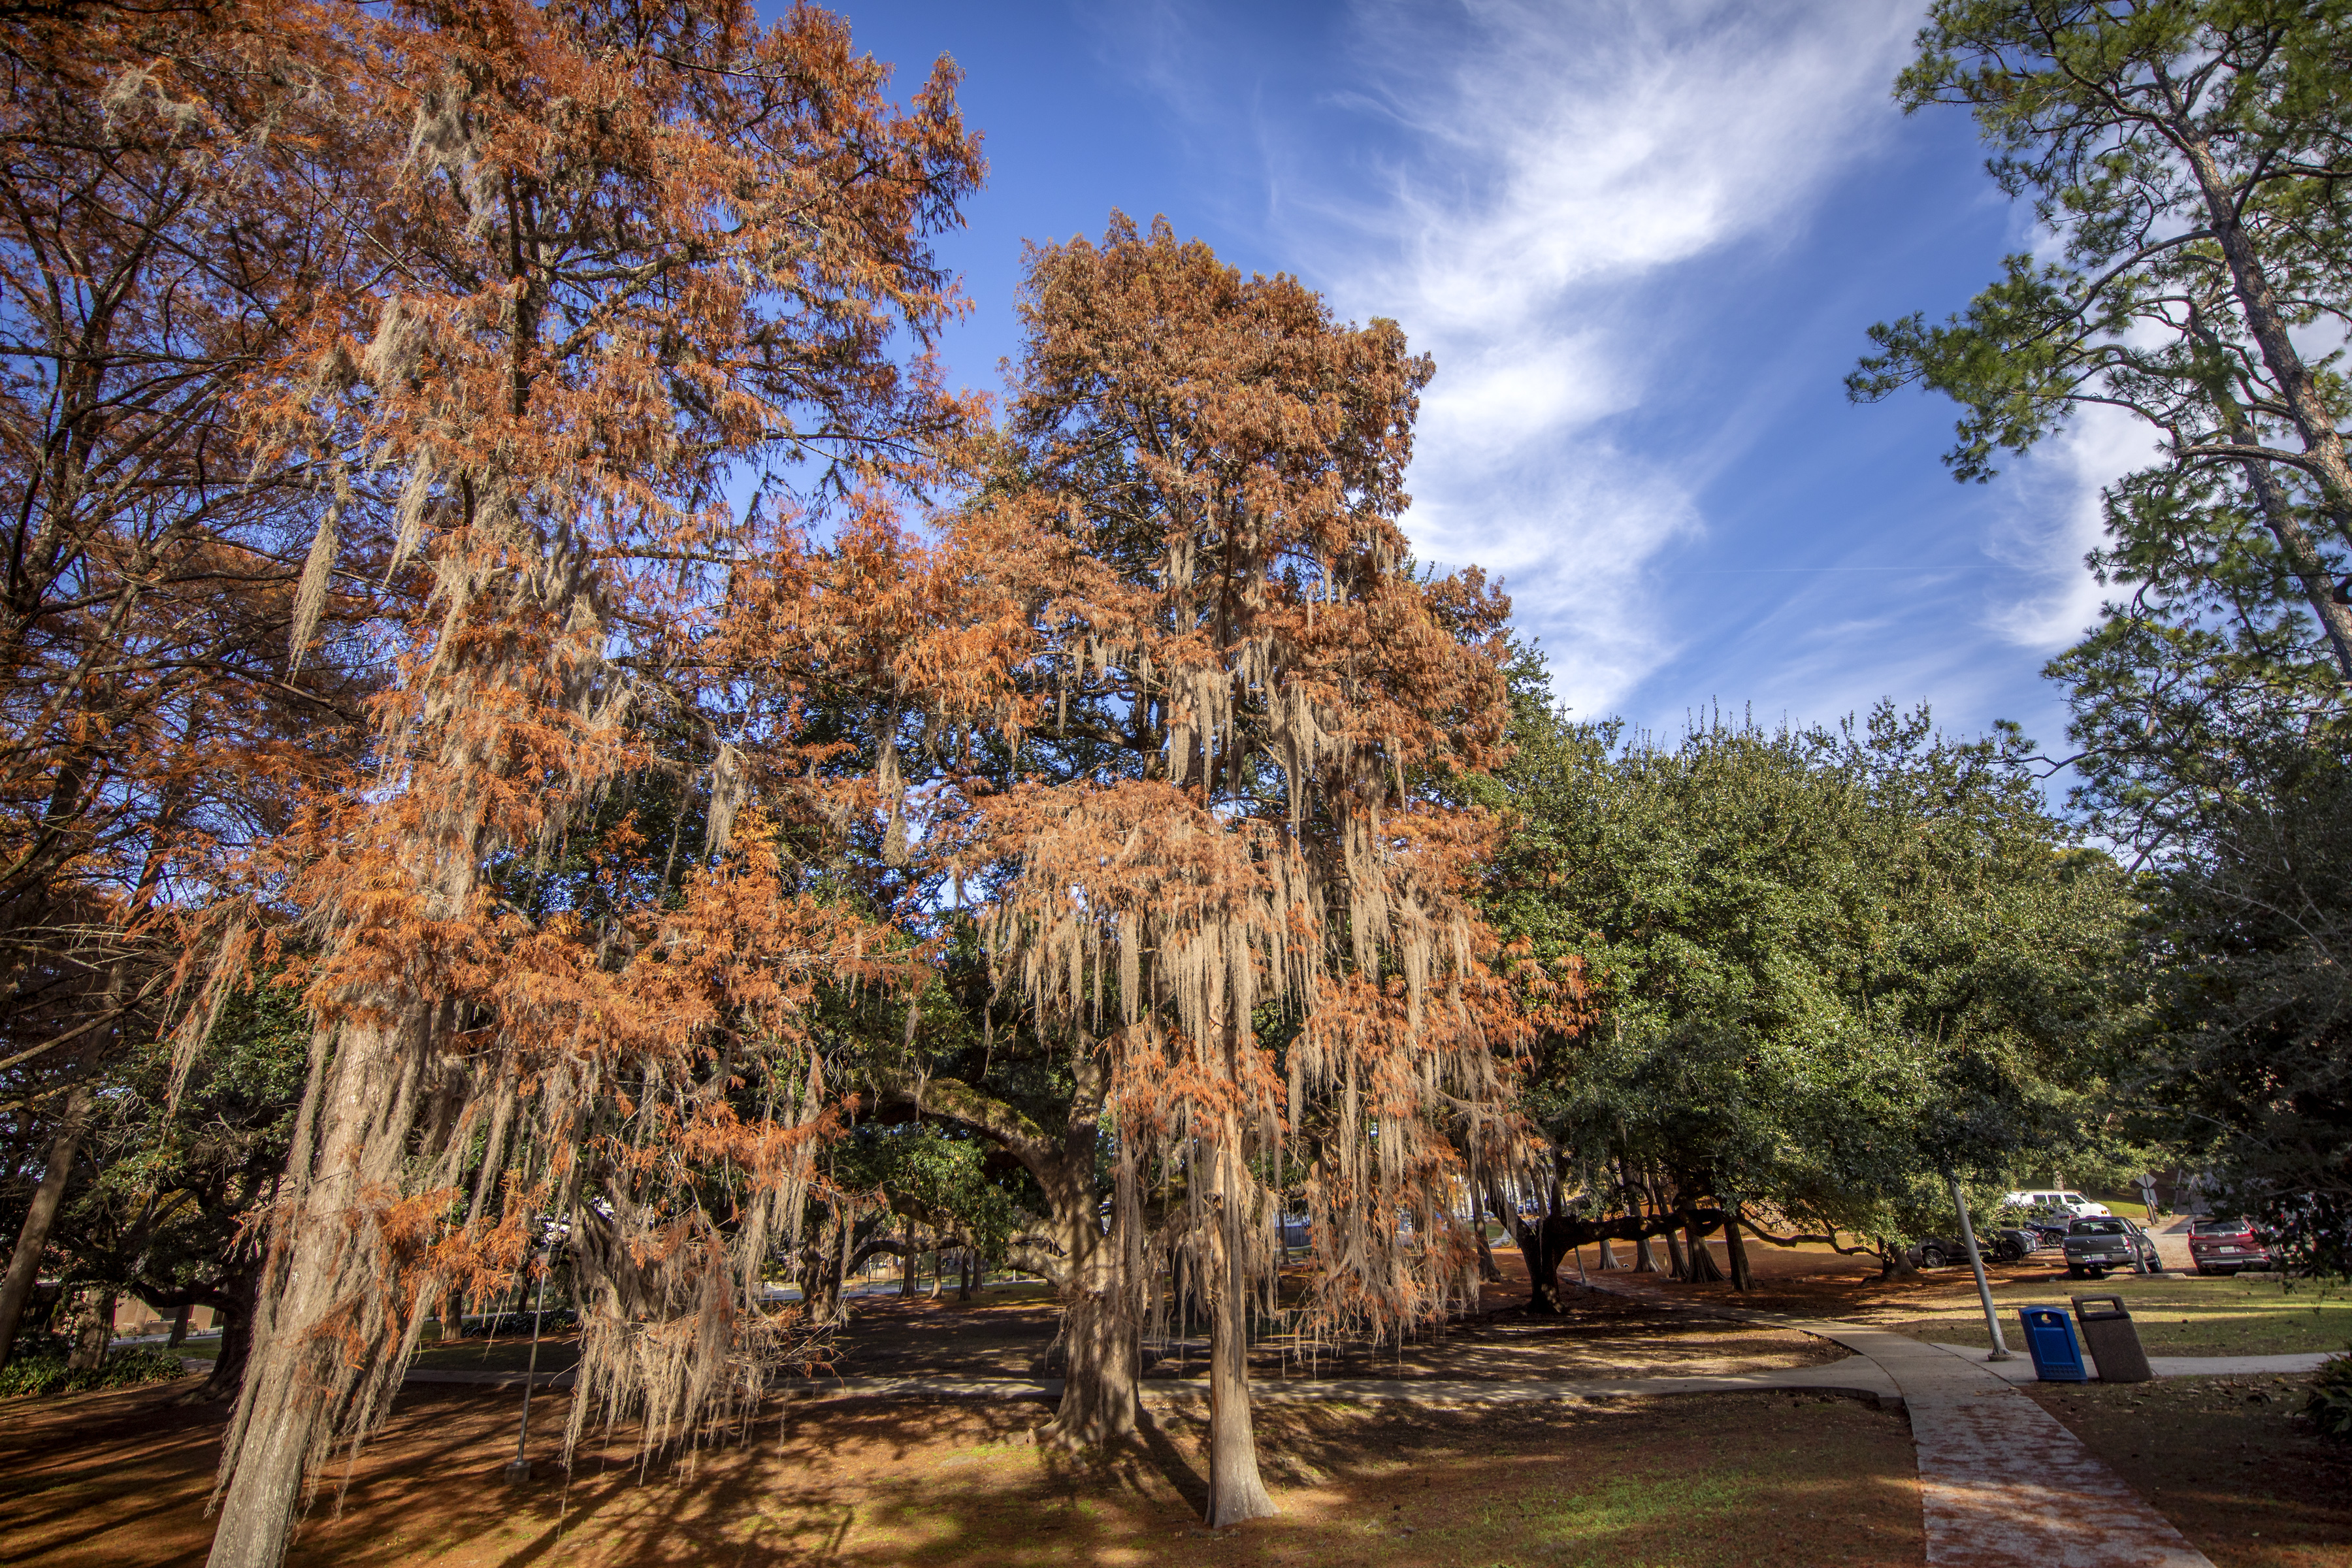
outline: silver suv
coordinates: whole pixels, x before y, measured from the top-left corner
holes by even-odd
[[[2162,1268],[2155,1244],[2135,1223],[2126,1218],[2111,1217],[2076,1218],[2070,1226],[2063,1246],[2070,1278],[2101,1278],[2111,1269],[2134,1270],[2137,1265],[2149,1272],[2159,1272]]]

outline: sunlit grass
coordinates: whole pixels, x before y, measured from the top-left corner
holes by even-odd
[[[2042,1282],[2004,1282],[1993,1291],[2012,1350],[2022,1347],[2017,1309],[2027,1304],[2069,1307],[2073,1296],[2114,1295],[2123,1298],[2143,1345],[2150,1354],[2183,1356],[2262,1355],[2341,1349],[2352,1336],[2352,1296],[2312,1283],[2228,1279],[2163,1279],[2123,1275],[2098,1281],[2059,1279]],[[1917,1337],[1979,1346],[1990,1345],[1978,1300],[1971,1290],[1881,1308],[1879,1318]]]

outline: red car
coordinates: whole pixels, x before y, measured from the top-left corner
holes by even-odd
[[[2190,1253],[2200,1274],[2233,1273],[2248,1268],[2271,1269],[2277,1266],[2267,1243],[2246,1220],[2236,1218],[2204,1218],[2192,1221],[2189,1235]]]

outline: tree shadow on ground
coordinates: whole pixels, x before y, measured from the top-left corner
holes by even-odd
[[[656,1568],[674,1563],[893,1568],[899,1563],[1199,1563],[1591,1562],[1818,1563],[1755,1528],[1755,1521],[1833,1521],[1839,1560],[1890,1566],[1919,1563],[1917,1493],[1903,1421],[1858,1404],[1737,1395],[1543,1407],[1427,1409],[1393,1403],[1268,1409],[1258,1419],[1265,1471],[1284,1516],[1213,1536],[1201,1528],[1205,1413],[1192,1407],[1155,1411],[1138,1445],[1108,1456],[1068,1456],[1032,1441],[1050,1413],[1042,1403],[832,1401],[774,1405],[735,1440],[674,1461],[639,1465],[628,1429],[592,1430],[568,1475],[553,1463],[568,1395],[533,1401],[537,1474],[514,1487],[501,1483],[520,1401],[510,1390],[438,1389],[404,1397],[381,1437],[362,1452],[338,1512],[330,1493],[310,1514],[287,1563],[378,1568]],[[114,1404],[62,1402],[0,1432],[0,1533],[18,1560],[49,1568],[202,1563],[211,1529],[203,1514],[220,1422],[172,1408],[167,1394]]]

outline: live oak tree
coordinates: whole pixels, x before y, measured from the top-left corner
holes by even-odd
[[[1579,1184],[1602,1212],[1631,1211],[1613,1234],[1682,1227],[1703,1273],[1699,1225],[1727,1224],[1735,1277],[1742,1271],[1739,1225],[1899,1237],[1928,1192],[1948,1214],[1947,1173],[1990,1185],[2097,1142],[2098,1089],[2116,1068],[2121,1030],[2111,986],[2126,952],[2132,904],[2125,878],[2103,855],[2076,847],[1995,744],[1954,742],[1887,706],[1839,731],[1769,731],[1718,718],[1668,745],[1521,704],[1517,754],[1501,777],[1513,833],[1488,877],[1488,917],[1543,954],[1580,960],[1593,1019],[1578,1036],[1547,1041],[1528,1085],[1527,1109],[1558,1149],[1570,1195]],[[1581,1240],[1612,1232],[1591,1217],[1557,1229]],[[1556,1268],[1559,1251],[1537,1247],[1530,1264]]]
[[[103,1075],[98,1111],[82,1148],[90,1177],[61,1212],[52,1241],[61,1283],[129,1295],[166,1313],[208,1307],[221,1335],[212,1372],[194,1397],[207,1401],[234,1398],[240,1387],[251,1343],[259,1268],[244,1221],[264,1205],[279,1178],[301,1100],[309,1029],[299,997],[287,986],[263,984],[230,997],[204,1050],[185,1074],[174,1074],[169,1040],[150,1042]]]
[[[1116,217],[1100,245],[1076,239],[1034,252],[1021,302],[1024,338],[993,473],[965,525],[987,534],[1028,602],[1020,704],[999,729],[1013,776],[999,784],[976,768],[944,782],[931,844],[971,899],[998,983],[1086,1071],[1100,1073],[1113,1136],[1110,1215],[1064,1289],[1072,1383],[1056,1429],[1066,1442],[1107,1442],[1133,1428],[1135,1349],[1148,1262],[1181,1255],[1211,1309],[1211,1521],[1220,1525],[1273,1511],[1258,1473],[1245,1385],[1248,1314],[1276,1251],[1276,1184],[1294,1163],[1317,1223],[1316,1318],[1390,1328],[1441,1311],[1463,1288],[1471,1246],[1450,1222],[1460,1163],[1444,1129],[1467,1116],[1476,1142],[1503,1146],[1521,1011],[1488,963],[1494,947],[1465,898],[1488,819],[1430,789],[1431,781],[1489,765],[1504,725],[1499,600],[1476,578],[1416,578],[1397,521],[1418,394],[1430,373],[1390,321],[1346,327],[1294,279],[1243,277],[1199,245]]]

